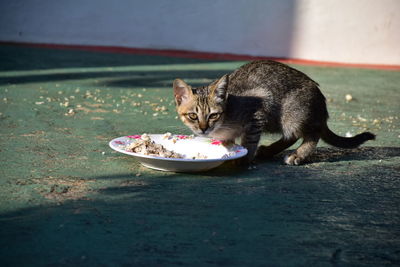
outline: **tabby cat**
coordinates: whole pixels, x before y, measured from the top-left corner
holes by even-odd
[[[248,154],[241,162],[248,165],[255,158],[268,158],[288,148],[301,138],[303,142],[294,152],[284,158],[284,163],[291,165],[298,165],[306,161],[315,149],[320,138],[328,144],[342,148],[354,148],[369,140],[375,139],[375,135],[369,132],[365,132],[349,138],[338,136],[329,129],[327,125],[328,114],[324,97],[319,88],[317,83],[303,73],[282,63],[266,60],[252,61],[206,86],[193,88],[180,79],[174,81],[173,86],[177,111],[181,120],[197,135],[210,137],[221,140],[227,143],[234,142],[236,138],[241,137],[241,144],[248,149]],[[262,132],[279,133],[283,136],[277,141],[268,146],[258,146]]]

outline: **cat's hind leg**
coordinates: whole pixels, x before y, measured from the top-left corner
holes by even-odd
[[[285,157],[284,162],[289,165],[299,165],[303,163],[315,150],[320,137],[315,135],[308,135],[303,137],[303,141],[301,145],[296,149],[296,151],[289,155]]]
[[[297,140],[296,138],[287,139],[283,137],[281,139],[273,143],[268,146],[263,146],[265,145],[260,146],[257,150],[256,157],[258,159],[266,159],[271,158],[275,155],[283,151],[293,145]]]

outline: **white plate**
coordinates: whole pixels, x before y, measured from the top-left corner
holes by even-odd
[[[109,142],[109,146],[118,152],[133,156],[143,165],[149,168],[165,171],[182,172],[194,172],[205,171],[216,167],[229,160],[237,159],[246,155],[247,153],[247,149],[238,145],[224,146],[221,141],[202,137],[198,137],[190,138],[190,136],[184,135],[173,135],[169,138],[165,138],[165,135],[161,134],[150,134],[148,135],[155,143],[163,145],[167,149],[183,155],[185,158],[168,158],[145,155],[124,150],[126,146],[137,139],[141,138],[141,135],[133,135],[116,138]],[[206,159],[191,159],[199,153],[207,157]]]

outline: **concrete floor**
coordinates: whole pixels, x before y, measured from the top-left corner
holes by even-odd
[[[182,174],[153,171],[140,166],[134,159],[110,150],[107,141],[119,136],[141,133],[191,133],[175,117],[171,85],[173,79],[180,77],[195,85],[204,84],[245,63],[233,61],[212,61],[140,55],[99,53],[67,50],[57,50],[1,45],[0,50],[0,259],[1,266],[163,266],[173,265],[280,266],[398,266],[400,262],[400,155],[400,71],[301,66],[294,65],[318,82],[328,101],[331,129],[343,135],[369,130],[377,134],[377,140],[367,143],[361,148],[347,151],[331,148],[321,143],[312,163],[295,167],[282,165],[283,154],[268,162],[258,164],[255,170],[240,170],[228,164],[204,174]],[[262,143],[272,142],[278,136],[264,136]],[[345,101],[345,94],[352,95],[353,101]],[[163,105],[167,111],[158,111]]]

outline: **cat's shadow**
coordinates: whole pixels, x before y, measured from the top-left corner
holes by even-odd
[[[329,162],[331,163],[340,162],[355,161],[378,160],[386,160],[395,157],[400,157],[400,147],[370,147],[366,146],[354,149],[343,149],[331,147],[319,147],[305,164]],[[252,168],[235,166],[232,162],[228,162],[220,167],[201,174],[224,176],[239,175],[247,172]],[[295,151],[293,150],[286,150],[273,158],[266,160],[256,160],[254,167],[260,166],[272,168],[282,165],[284,166],[283,160],[285,156]]]
[[[366,146],[353,149],[344,149],[329,147],[323,147],[317,148],[316,152],[310,157],[310,162],[329,162],[352,161],[375,160],[384,160],[400,156],[400,147],[373,147]]]

